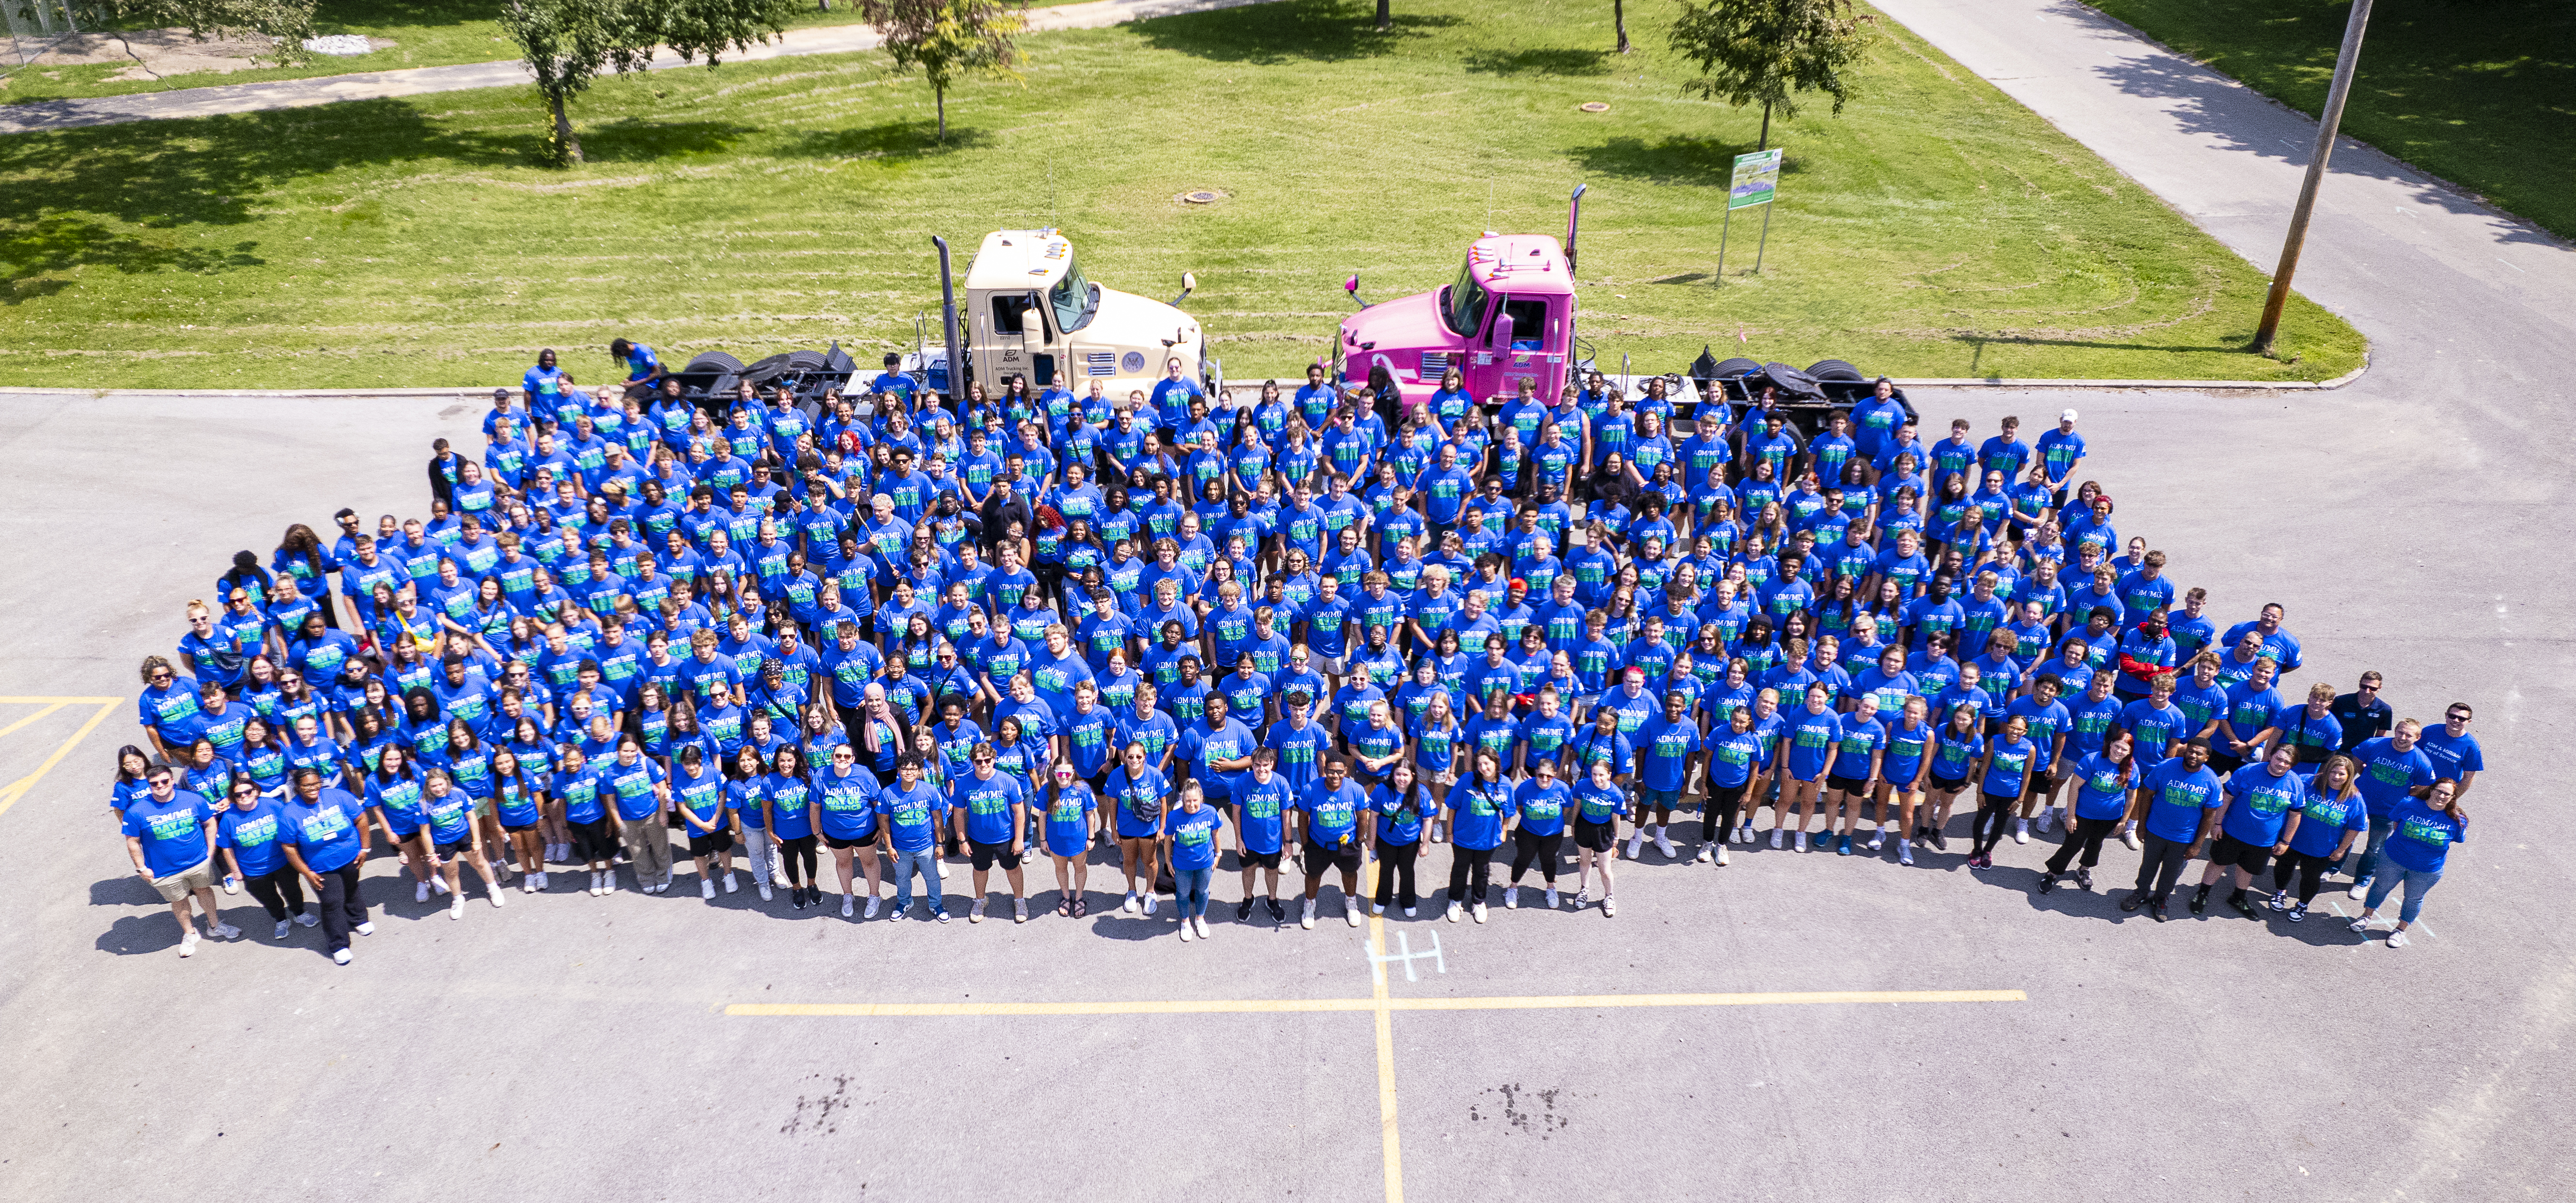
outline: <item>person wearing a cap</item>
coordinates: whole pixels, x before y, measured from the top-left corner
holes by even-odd
[[[2053,492],[2051,507],[2062,509],[2068,500],[2068,482],[2075,465],[2087,455],[2085,441],[2076,431],[2078,413],[2074,408],[2061,410],[2056,426],[2039,437],[2035,449],[2036,464],[2046,472],[2046,484]]]

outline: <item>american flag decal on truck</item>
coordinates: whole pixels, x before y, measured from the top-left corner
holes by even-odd
[[[1437,381],[1452,367],[1452,358],[1450,354],[1443,352],[1426,351],[1421,353],[1418,378],[1425,381]]]
[[[1101,377],[1114,376],[1116,369],[1116,353],[1112,351],[1095,351],[1086,353],[1085,358],[1088,375]]]

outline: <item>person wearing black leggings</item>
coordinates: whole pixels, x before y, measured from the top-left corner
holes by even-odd
[[[1414,916],[1419,900],[1416,885],[1416,864],[1425,823],[1439,811],[1428,787],[1419,783],[1413,763],[1402,760],[1391,768],[1387,781],[1371,791],[1368,802],[1377,816],[1374,831],[1374,848],[1379,863],[1373,894],[1373,914],[1383,915],[1390,903],[1401,903],[1407,916]]]
[[[2023,716],[2015,715],[2007,720],[2003,731],[1988,746],[1980,779],[1980,805],[1972,829],[1974,842],[1968,864],[1971,869],[1992,868],[1991,852],[2011,831],[2015,807],[2031,786],[2038,751],[2027,737],[2028,724]]]
[[[1501,777],[1500,758],[1492,748],[1477,750],[1474,775],[1453,787],[1446,801],[1453,851],[1446,918],[1455,923],[1471,908],[1478,923],[1486,920],[1485,898],[1493,853],[1511,829],[1514,821],[1512,787]]]
[[[2366,805],[2357,792],[2357,771],[2352,758],[2339,754],[2330,757],[2315,775],[2299,808],[2301,821],[2290,837],[2289,847],[2274,863],[2275,894],[2268,904],[2291,922],[2304,922],[2308,905],[2321,888],[2323,875],[2337,864],[2370,829]],[[2296,900],[2291,898],[2295,878]]]
[[[1559,905],[1556,882],[1566,827],[1566,811],[1571,802],[1571,792],[1558,778],[1558,762],[1546,758],[1530,766],[1534,774],[1515,791],[1514,808],[1518,822],[1512,833],[1515,845],[1510,878],[1503,895],[1506,908],[1518,908],[1518,886],[1534,862],[1540,868],[1545,884],[1547,905],[1552,909]]]
[[[2098,865],[2101,844],[2126,818],[2131,789],[2138,773],[2133,758],[2134,736],[2126,730],[2115,732],[2100,751],[2082,758],[2069,770],[2078,785],[2071,807],[2072,824],[2058,851],[2050,857],[2037,887],[2041,893],[2049,892],[2081,855],[2081,867],[2075,871],[2078,888],[2091,889],[2090,869]]]

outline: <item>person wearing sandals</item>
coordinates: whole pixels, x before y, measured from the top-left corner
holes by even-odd
[[[1091,787],[1077,778],[1072,763],[1059,760],[1050,767],[1051,780],[1045,791],[1043,841],[1054,864],[1061,898],[1055,913],[1062,917],[1081,918],[1087,913],[1085,892],[1091,832],[1098,803]]]
[[[2387,935],[2387,945],[2394,949],[2408,944],[2407,932],[2419,916],[2426,894],[2443,875],[2448,846],[2464,841],[2468,818],[2456,799],[2461,784],[2452,778],[2437,779],[2427,799],[2404,798],[2387,814],[2393,828],[2383,847],[2383,872],[2372,880],[2363,913],[2350,924],[2353,931],[2367,934],[2382,902],[2402,883],[2407,891],[2394,929]]]

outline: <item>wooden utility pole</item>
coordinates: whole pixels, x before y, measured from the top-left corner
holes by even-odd
[[[2275,339],[2314,206],[2314,202],[2329,161],[2356,66],[2372,0],[2353,0],[2352,6],[2326,103],[2320,114],[2317,140],[2291,220],[2254,342],[2255,351],[2269,350]]]

